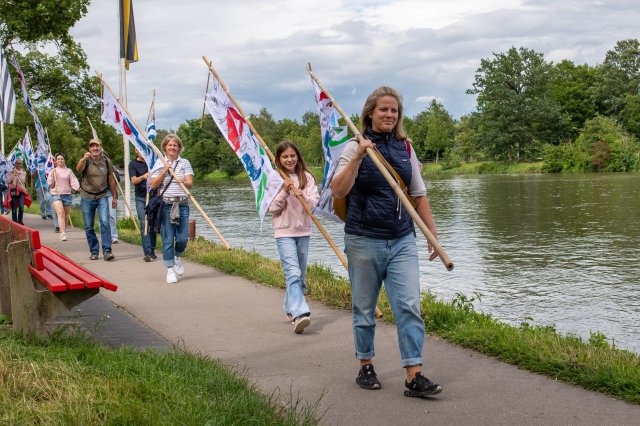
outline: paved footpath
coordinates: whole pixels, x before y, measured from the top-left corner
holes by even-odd
[[[96,337],[112,347],[120,344],[166,348],[168,343],[220,360],[224,364],[241,372],[266,393],[280,392],[282,404],[300,398],[312,405],[319,400],[319,413],[324,413],[322,423],[328,425],[498,425],[640,425],[640,407],[519,369],[473,351],[450,344],[428,334],[425,344],[426,375],[443,386],[443,392],[430,400],[403,397],[404,372],[401,368],[394,326],[381,323],[377,326],[375,367],[383,389],[375,391],[362,390],[354,383],[358,368],[353,349],[350,312],[311,302],[312,323],[303,335],[294,335],[282,312],[283,291],[258,285],[245,279],[227,275],[209,267],[185,261],[186,274],[178,284],[166,284],[165,279],[166,270],[159,259],[150,263],[143,262],[141,247],[121,242],[113,246],[114,262],[91,261],[83,229],[68,229],[68,241],[61,243],[51,229],[51,221],[44,221],[37,215],[25,215],[25,225],[41,230],[41,241],[120,286],[117,292],[102,291],[101,295],[82,305],[80,314],[95,324]]]

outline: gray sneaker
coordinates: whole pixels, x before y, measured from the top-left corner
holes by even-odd
[[[303,333],[305,328],[309,326],[311,323],[310,318],[307,316],[300,316],[293,321],[294,329],[294,333],[297,334],[301,334]]]
[[[110,261],[114,259],[115,257],[111,251],[106,251],[103,256],[105,261]]]

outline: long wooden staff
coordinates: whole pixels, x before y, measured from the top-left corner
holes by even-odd
[[[203,120],[205,112],[206,104],[206,94],[207,96],[210,81],[211,73],[208,73],[207,82],[205,90],[205,95],[203,103],[203,107],[200,122],[200,128],[202,128],[203,124]],[[210,67],[211,66],[210,63],[206,64]]]
[[[275,158],[271,151],[255,129],[250,120],[246,115],[239,104],[238,104],[221,78],[212,66],[212,61],[210,61],[204,55],[203,58],[209,69],[221,86],[238,111],[242,116],[268,155],[271,161],[275,164]],[[298,199],[305,210],[325,238],[340,260],[344,267],[348,270],[347,260],[340,251],[322,225],[312,213],[308,205],[301,194],[295,194],[296,198]],[[281,168],[276,168],[284,180],[289,177]],[[382,314],[378,307],[376,307],[376,316],[382,316]]]
[[[169,167],[169,172],[173,175],[175,180],[182,188],[197,209],[223,243],[226,249],[230,250],[231,248],[227,242],[203,210],[191,193],[175,174],[173,168]],[[96,70],[96,73],[100,79],[107,88],[118,103],[129,116],[132,122],[138,131],[144,138],[146,142],[154,151],[165,167],[169,165],[161,151],[148,139],[145,132],[141,131],[139,126],[125,107],[118,100],[110,86],[103,80],[100,74]]]
[[[125,205],[125,206],[129,212],[129,214],[131,217],[137,232],[140,232],[140,230],[131,209],[120,184],[118,181],[118,178],[115,172],[112,173],[117,185],[117,187],[119,190]]]
[[[445,251],[420,217],[398,184],[377,156],[375,151],[367,147],[366,152],[378,168],[391,187],[399,198],[407,211],[441,259],[447,270],[452,270],[454,265]],[[326,90],[322,84],[312,71],[309,63],[307,69],[308,73],[328,97],[335,107],[345,120],[351,130],[361,143],[365,139],[344,111],[330,93]]]

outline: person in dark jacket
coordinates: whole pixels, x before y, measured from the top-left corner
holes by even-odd
[[[417,206],[416,211],[432,233],[437,238],[425,186],[420,173],[420,165],[404,130],[402,97],[395,89],[383,86],[373,91],[366,100],[361,116],[361,131],[365,139],[359,143],[355,139],[349,142],[340,157],[331,188],[335,198],[348,198],[345,226],[345,252],[347,256],[352,293],[353,329],[356,356],[361,367],[355,382],[364,389],[380,389],[381,385],[373,368],[375,325],[375,308],[383,280],[396,323],[402,366],[406,371],[405,396],[426,397],[439,393],[443,389],[422,374],[424,334],[424,323],[420,314],[420,290],[418,256],[412,219],[389,184],[366,153],[366,148],[377,150],[395,170],[406,185]],[[430,261],[437,256],[429,244]]]
[[[135,185],[135,201],[136,211],[140,224],[142,246],[144,255],[143,260],[146,262],[156,259],[155,251],[157,236],[154,227],[149,227],[148,221],[144,219],[147,205],[147,200],[155,196],[157,191],[152,191],[148,195],[147,190],[147,180],[149,176],[149,169],[141,153],[136,148],[136,158],[129,163],[128,169],[131,182]]]

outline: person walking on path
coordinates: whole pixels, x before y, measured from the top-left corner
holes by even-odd
[[[37,192],[38,199],[40,203],[40,213],[43,220],[46,220],[47,218],[52,219],[52,208],[47,180],[46,171],[43,166],[43,168],[36,168],[32,173],[32,178],[34,181],[34,186]]]
[[[169,134],[162,140],[161,149],[165,152],[166,166],[156,168],[151,173],[151,189],[158,189],[163,202],[161,214],[160,230],[162,241],[163,262],[167,268],[166,283],[178,283],[178,277],[184,274],[184,266],[181,259],[186,249],[188,240],[188,233],[189,211],[188,196],[180,184],[181,183],[189,190],[193,185],[193,171],[190,163],[187,159],[180,157],[184,147],[180,138],[175,134]],[[171,166],[176,177],[168,171]]]
[[[72,191],[77,191],[81,188],[79,182],[71,169],[66,166],[66,160],[64,154],[58,153],[55,157],[55,167],[48,176],[47,183],[50,189],[52,197],[52,205],[56,211],[56,215],[58,219],[58,225],[60,232],[59,239],[62,241],[67,241],[66,226],[72,203]]]
[[[147,201],[147,181],[149,174],[148,166],[140,152],[136,148],[136,158],[129,163],[128,168],[131,182],[134,184],[135,192],[135,203],[136,211],[140,224],[141,238],[144,256],[143,259],[146,263],[157,258],[155,251],[157,236],[156,231],[147,225],[145,227],[145,216]],[[158,190],[153,190],[148,193],[149,198],[156,196]]]
[[[95,213],[98,212],[100,227],[102,249],[104,260],[109,261],[114,259],[111,244],[111,233],[109,217],[108,193],[112,196],[112,207],[117,208],[117,196],[115,179],[113,175],[114,168],[109,158],[104,154],[101,140],[93,138],[89,142],[89,149],[78,162],[76,169],[81,175],[80,186],[81,204],[86,236],[90,251],[90,260],[98,260],[100,245],[94,229]]]
[[[365,140],[359,143],[355,139],[350,141],[341,154],[331,188],[335,198],[344,198],[348,196],[345,226],[345,252],[347,256],[352,293],[352,325],[356,354],[360,367],[356,382],[363,389],[380,389],[381,385],[373,368],[375,327],[375,308],[383,280],[396,323],[402,366],[406,371],[405,396],[426,397],[439,393],[443,389],[422,374],[422,352],[425,335],[420,309],[419,262],[412,220],[395,193],[371,159],[366,156],[366,148],[376,149],[396,171],[409,188],[409,193],[417,203],[416,211],[432,233],[437,238],[425,186],[419,171],[419,163],[404,131],[402,98],[399,92],[392,88],[383,86],[373,91],[366,100],[361,116],[361,130]],[[430,261],[437,256],[429,244]]]
[[[31,200],[26,188],[26,181],[27,173],[22,167],[22,159],[17,157],[14,163],[14,168],[7,173],[6,180],[8,190],[8,195],[5,199],[4,204],[5,208],[11,208],[12,216],[12,221],[23,225],[24,206],[27,205],[28,208],[31,204]]]
[[[272,226],[274,230],[274,236],[285,275],[286,285],[283,307],[288,320],[292,322],[296,334],[303,333],[304,329],[310,325],[310,309],[305,298],[308,251],[311,232],[310,218],[301,203],[296,196],[301,195],[312,211],[315,207],[319,198],[318,190],[314,178],[307,168],[299,151],[295,144],[289,141],[283,141],[277,147],[275,157],[276,167],[284,171],[288,174],[279,192],[273,200],[268,210],[272,215]]]

